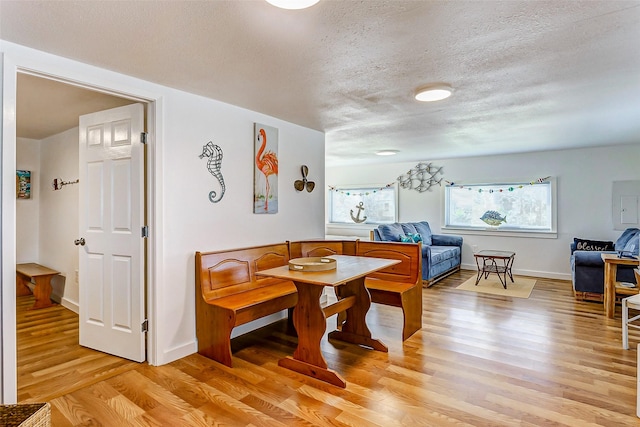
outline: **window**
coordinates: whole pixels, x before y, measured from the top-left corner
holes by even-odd
[[[359,223],[370,224],[392,223],[397,221],[397,186],[396,183],[381,187],[377,186],[356,187],[358,186],[330,187],[329,192],[329,222],[339,224],[355,224]]]
[[[444,228],[508,232],[543,233],[556,233],[556,212],[555,179],[548,178],[534,182],[515,182],[499,184],[477,184],[445,187],[444,215],[445,221]]]

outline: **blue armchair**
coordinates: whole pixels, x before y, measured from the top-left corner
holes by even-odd
[[[463,238],[459,236],[432,234],[429,224],[424,222],[383,224],[371,231],[371,240],[400,242],[398,241],[415,242],[420,241],[422,245],[422,280],[424,286],[430,286],[439,280],[460,269]]]
[[[637,256],[640,243],[640,229],[636,228],[628,228],[622,234],[615,243],[613,250],[582,250],[579,248],[586,246],[593,249],[599,245],[584,245],[584,242],[576,238],[571,245],[571,255],[570,259],[574,294],[577,300],[588,300],[603,301],[604,287],[604,263],[601,257],[601,253],[616,253],[616,251],[628,251]],[[616,281],[625,282],[636,283],[633,271],[635,266],[618,265]]]

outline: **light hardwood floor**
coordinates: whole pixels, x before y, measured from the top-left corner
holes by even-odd
[[[631,350],[622,350],[619,305],[614,319],[605,319],[602,304],[574,301],[570,282],[539,279],[529,299],[488,296],[454,289],[474,273],[463,270],[424,291],[423,329],[402,343],[400,309],[374,305],[368,318],[373,334],[390,346],[388,355],[344,343],[323,341],[322,350],[330,366],[340,372],[349,384],[344,390],[277,367],[279,359],[294,352],[296,337],[289,335],[284,321],[234,340],[234,368],[229,368],[196,354],[160,367],[132,363],[77,346],[77,316],[61,307],[28,312],[28,297],[19,297],[18,343],[19,351],[19,398],[21,402],[50,401],[53,426],[245,426],[311,425],[327,426],[639,426],[640,420],[636,416],[636,346],[640,338],[634,331],[630,337]],[[333,326],[335,317],[327,321]]]

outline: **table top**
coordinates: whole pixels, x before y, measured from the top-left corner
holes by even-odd
[[[55,275],[60,273],[60,272],[38,264],[36,263],[24,263],[16,265],[16,271],[26,276],[33,277],[48,275]]]
[[[627,265],[638,265],[640,261],[639,257],[628,258],[630,257],[620,257],[615,253],[602,253],[601,256],[602,260],[606,263],[620,264]]]
[[[482,250],[474,254],[475,257],[492,258],[510,258],[514,256],[515,256],[515,252],[509,251],[486,250]]]
[[[358,256],[342,255],[331,255],[326,258],[335,258],[337,262],[336,269],[323,271],[298,271],[290,270],[288,265],[260,271],[256,272],[256,275],[275,277],[295,281],[326,286],[337,286],[379,270],[386,268],[392,265],[400,263],[400,260]]]

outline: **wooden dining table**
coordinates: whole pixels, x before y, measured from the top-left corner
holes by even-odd
[[[373,337],[366,323],[366,315],[371,304],[370,295],[365,286],[365,275],[401,262],[397,260],[357,256],[331,255],[336,261],[336,269],[321,271],[302,271],[290,270],[288,265],[255,272],[257,275],[274,277],[293,281],[298,291],[298,300],[293,313],[293,321],[298,337],[297,347],[293,355],[279,360],[279,366],[345,388],[346,382],[339,373],[329,368],[321,350],[321,341],[326,331],[326,318],[346,310],[346,319],[339,329],[328,333],[329,338],[361,345],[383,352],[388,352],[386,345]],[[339,297],[338,301],[323,308],[320,297],[326,286],[334,287]]]

